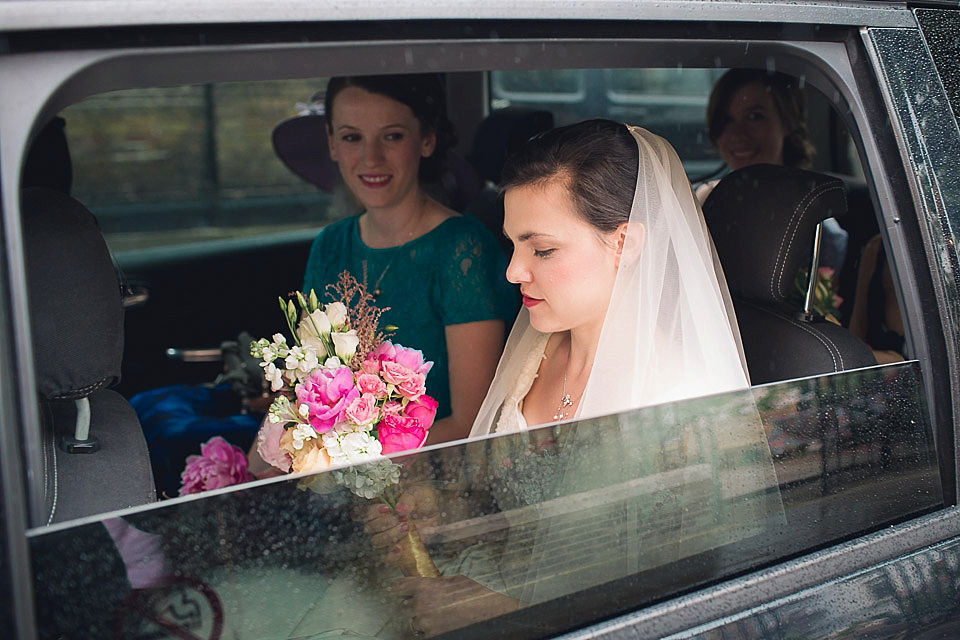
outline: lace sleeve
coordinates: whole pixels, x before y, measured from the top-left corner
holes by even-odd
[[[490,233],[477,222],[463,216],[464,223],[457,226],[457,232],[448,239],[449,252],[444,256],[444,263],[439,283],[439,297],[443,324],[448,325],[493,319],[502,319],[508,323],[512,323],[514,313],[513,302],[515,296],[512,286],[506,280],[506,258]]]

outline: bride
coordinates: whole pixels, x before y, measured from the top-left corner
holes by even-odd
[[[749,388],[749,381],[729,294],[698,204],[676,152],[665,140],[643,129],[606,120],[592,120],[542,133],[509,159],[503,171],[504,231],[515,247],[506,277],[521,288],[523,304],[490,388],[471,431],[471,439],[493,433],[522,433],[535,426],[606,415],[683,399]],[[492,589],[464,575],[435,578],[401,578],[392,587],[410,613],[414,631],[429,635],[511,611],[525,603],[551,597],[548,590],[532,595],[529,589]],[[578,471],[561,467],[557,474],[559,483],[582,482],[583,469],[589,467],[588,475],[599,476],[610,453],[638,443],[625,421],[600,445],[584,435],[590,425],[563,431],[562,449],[579,451]],[[406,518],[379,511],[366,524],[376,547],[392,546],[405,530]],[[403,513],[425,516],[436,512],[436,497],[421,488],[402,497]],[[563,533],[542,525],[527,564],[537,564],[537,552],[556,544]],[[554,445],[557,429],[530,429],[530,438]],[[770,458],[758,421],[747,438]],[[645,565],[633,551],[625,570],[635,571]],[[582,452],[588,441],[595,451],[592,458]],[[771,487],[770,476],[760,480]]]

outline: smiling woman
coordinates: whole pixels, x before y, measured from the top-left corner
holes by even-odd
[[[504,340],[506,323],[512,321],[515,295],[504,277],[505,259],[495,239],[476,219],[458,214],[428,195],[421,182],[436,180],[441,175],[446,151],[455,139],[446,113],[445,88],[440,74],[399,76],[334,77],[328,84],[325,100],[330,157],[338,164],[342,180],[364,211],[325,228],[312,245],[304,279],[304,292],[314,289],[320,294],[346,269],[367,285],[384,311],[383,324],[396,326],[395,341],[422,349],[426,359],[435,362],[428,384],[440,406],[430,438],[430,444],[466,437],[493,374]]]

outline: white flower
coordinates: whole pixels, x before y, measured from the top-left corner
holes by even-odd
[[[333,464],[348,465],[379,459],[382,449],[381,443],[375,438],[363,431],[341,432],[334,430],[323,434],[322,439],[328,454]]]
[[[340,359],[336,356],[330,356],[324,363],[324,368],[329,369],[337,369],[344,365],[343,364]]]
[[[355,354],[359,343],[359,338],[355,330],[352,329],[346,332],[335,332],[331,334],[336,353],[344,362],[349,363]]]
[[[290,350],[285,360],[286,369],[297,370],[304,373],[310,373],[319,366],[319,362],[316,350],[312,348],[306,348],[298,346],[294,346]]]
[[[326,305],[325,312],[332,327],[338,328],[347,325],[349,320],[348,318],[346,306],[341,302],[337,301]]]
[[[311,336],[301,340],[303,349],[311,349],[316,353],[319,359],[321,354],[325,357],[328,355],[326,346],[321,338],[315,336]]]
[[[259,364],[264,368],[265,379],[270,382],[272,391],[278,391],[283,387],[285,383],[283,375],[283,371],[276,367],[276,365],[272,362],[264,362]]]
[[[302,344],[306,340],[312,337],[326,337],[331,332],[331,323],[324,311],[317,309],[302,319],[298,325],[297,330],[297,334]]]
[[[332,473],[338,483],[346,487],[357,495],[369,499],[380,496],[388,486],[398,484],[400,477],[400,466],[387,459],[381,459],[376,461],[336,471]]]
[[[305,441],[318,437],[316,431],[310,425],[304,424],[297,424],[292,430],[293,445],[296,450],[302,449]]]

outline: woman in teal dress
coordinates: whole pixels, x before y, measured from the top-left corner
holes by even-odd
[[[316,290],[318,295],[346,269],[367,286],[379,307],[389,307],[380,322],[397,327],[392,340],[420,350],[435,364],[427,380],[429,393],[439,401],[439,409],[427,443],[433,444],[466,437],[496,369],[507,327],[515,315],[517,294],[505,279],[506,259],[492,235],[479,221],[451,210],[427,194],[421,182],[439,179],[446,150],[452,142],[452,127],[446,117],[443,78],[433,75],[337,77],[330,79],[324,99],[331,158],[338,164],[343,182],[364,211],[325,228],[315,240],[307,264],[303,291]]]

